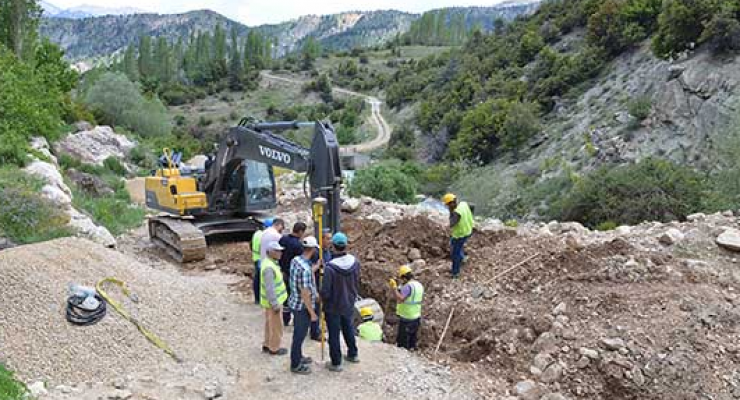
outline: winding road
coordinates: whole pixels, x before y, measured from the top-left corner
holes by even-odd
[[[382,101],[375,97],[346,89],[334,87],[332,91],[338,94],[359,97],[363,98],[371,107],[371,114],[369,118],[369,122],[376,127],[377,135],[371,140],[363,143],[341,147],[340,152],[344,154],[363,153],[371,152],[388,144],[391,136],[391,129],[387,122],[381,114],[381,109]],[[272,74],[270,71],[261,71],[262,78],[268,81],[285,83],[297,85],[305,85],[307,81]]]

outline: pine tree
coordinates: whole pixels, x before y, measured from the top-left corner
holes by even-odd
[[[172,74],[171,70],[172,66],[170,51],[167,41],[164,37],[158,37],[153,56],[155,73],[156,78],[162,83],[166,83],[170,81]]]
[[[125,51],[122,63],[122,70],[132,82],[138,81],[140,77],[139,73],[139,69],[137,64],[136,53],[133,45],[129,45]]]
[[[238,41],[238,35],[235,25],[231,31],[231,41],[229,63],[229,85],[232,90],[240,90],[243,88],[242,81],[243,77],[242,60],[239,50]]]
[[[28,60],[32,59],[35,50],[34,45],[38,36],[38,24],[41,16],[42,10],[35,0],[0,0],[0,44],[4,45],[20,58],[24,60]]]
[[[154,77],[155,73],[152,57],[151,38],[146,35],[142,35],[139,40],[139,53],[138,66],[141,79],[148,79]]]

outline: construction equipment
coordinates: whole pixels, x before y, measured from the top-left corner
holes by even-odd
[[[199,261],[205,258],[207,245],[206,237],[217,234],[252,233],[262,227],[262,223],[277,205],[273,166],[305,173],[304,192],[312,199],[323,197],[327,202],[322,224],[334,232],[339,231],[341,172],[338,142],[332,126],[326,122],[299,122],[295,121],[264,123],[245,118],[235,127],[230,129],[218,146],[216,157],[210,157],[205,169],[193,171],[179,165],[179,157],[166,149],[161,167],[145,180],[147,207],[167,213],[149,219],[149,233],[152,241],[169,252],[179,262]],[[311,149],[306,149],[276,134],[283,131],[314,127]]]

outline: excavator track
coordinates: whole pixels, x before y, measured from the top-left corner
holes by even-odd
[[[154,217],[149,219],[149,230],[150,238],[155,244],[163,249],[178,262],[185,263],[204,260],[206,257],[207,245],[205,236],[201,230],[188,220],[180,219],[164,216]]]

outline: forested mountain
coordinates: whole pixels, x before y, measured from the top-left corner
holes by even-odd
[[[492,32],[496,26],[500,27],[505,23],[523,15],[528,15],[536,10],[540,2],[539,0],[517,2],[508,2],[489,7],[451,7],[428,11],[412,23],[409,30],[403,37],[404,42],[408,44],[439,45],[459,45],[463,43],[474,29],[479,29],[484,32]]]
[[[64,49],[69,60],[77,60],[104,56],[121,51],[127,46],[137,42],[140,36],[164,37],[171,43],[187,39],[192,34],[199,32],[213,32],[218,25],[228,32],[235,28],[240,38],[245,38],[250,28],[207,9],[180,14],[162,15],[156,14],[112,15],[85,19],[46,18],[42,20],[41,34],[48,37]],[[326,48],[350,48],[356,46],[375,45],[383,42],[408,29],[415,15],[396,11],[375,11],[373,12],[351,12],[322,16],[306,16],[284,23],[255,27],[257,31],[276,40],[276,50],[282,54],[297,49],[308,36],[314,37]]]

